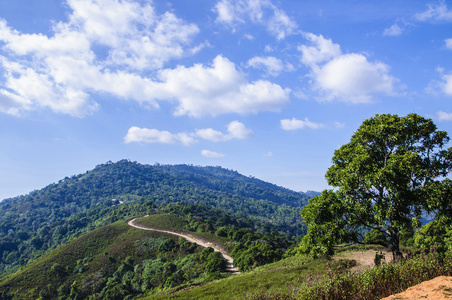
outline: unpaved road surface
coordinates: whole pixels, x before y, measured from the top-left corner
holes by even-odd
[[[354,272],[358,272],[375,267],[374,261],[376,253],[383,253],[384,257],[381,262],[382,264],[392,262],[392,253],[387,251],[382,251],[384,252],[373,250],[367,250],[363,251],[344,252],[339,254],[333,257],[333,259],[345,259],[356,260],[357,265],[353,267],[348,271]]]
[[[225,250],[219,246],[215,244],[199,238],[193,235],[185,233],[178,232],[146,226],[140,225],[136,223],[136,218],[128,222],[129,226],[139,229],[165,233],[181,237],[192,243],[194,243],[202,247],[212,247],[215,251],[220,252],[227,262],[227,271],[234,273],[239,273],[239,269],[233,266],[233,258],[229,256]]]

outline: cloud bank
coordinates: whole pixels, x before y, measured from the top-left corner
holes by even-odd
[[[213,116],[228,113],[250,114],[262,111],[279,111],[289,100],[289,90],[265,80],[248,81],[244,73],[240,72],[231,61],[219,54],[210,65],[196,64],[191,67],[180,66],[173,69],[163,68],[168,62],[190,55],[202,49],[203,45],[194,45],[193,40],[200,30],[196,25],[185,21],[170,12],[158,14],[150,4],[126,0],[67,0],[69,12],[67,21],[57,23],[53,26],[51,35],[21,33],[8,26],[5,20],[0,20],[0,65],[4,71],[0,78],[0,112],[16,115],[39,109],[48,109],[54,112],[80,117],[96,112],[100,104],[93,99],[96,94],[107,94],[119,99],[135,101],[155,109],[160,108],[159,101],[169,101],[176,104],[174,116],[188,115],[192,117]]]

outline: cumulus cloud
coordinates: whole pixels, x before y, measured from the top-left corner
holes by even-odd
[[[289,101],[289,90],[265,80],[248,81],[244,73],[240,72],[233,63],[220,55],[209,65],[197,64],[191,67],[178,66],[174,69],[163,69],[164,65],[171,60],[195,53],[207,43],[192,46],[192,39],[199,31],[197,26],[178,18],[170,12],[158,14],[149,3],[141,3],[129,0],[68,0],[68,20],[53,25],[53,35],[33,34],[24,34],[9,27],[5,21],[0,19],[0,66],[4,71],[0,78],[0,96],[3,100],[0,106],[0,112],[16,115],[32,110],[45,108],[56,112],[82,117],[97,110],[100,105],[93,100],[94,94],[108,94],[120,99],[136,101],[148,107],[159,108],[159,101],[170,101],[176,104],[175,115],[187,115],[195,117],[228,113],[248,114],[262,111],[279,111],[283,105]]]
[[[268,0],[219,0],[215,6],[214,10],[218,15],[216,21],[234,27],[239,24],[243,24],[249,21],[253,23],[261,24],[266,26],[267,30],[279,40],[283,39],[287,36],[293,34],[297,28],[297,24],[283,11],[278,8]]]
[[[432,21],[451,22],[452,20],[452,11],[449,10],[445,1],[441,1],[437,4],[433,5],[434,4],[429,4],[427,10],[423,12],[416,14],[415,17],[418,21]]]
[[[302,129],[308,128],[311,129],[319,129],[325,127],[325,125],[320,123],[316,123],[309,121],[307,117],[303,120],[301,120],[294,118],[290,119],[284,119],[280,121],[281,128],[288,131]]]
[[[65,113],[76,116],[83,116],[96,110],[98,106],[90,97],[91,92],[106,92],[118,97],[141,101],[149,98],[142,86],[149,84],[149,79],[142,77],[141,72],[160,68],[168,61],[190,53],[191,38],[199,32],[196,25],[188,23],[178,18],[173,13],[156,14],[151,4],[142,4],[128,0],[68,0],[67,4],[71,11],[68,15],[68,21],[56,23],[53,27],[53,36],[48,36],[41,34],[23,34],[9,27],[5,20],[0,20],[0,40],[2,44],[0,55],[0,63],[4,70],[3,76],[0,80],[0,93],[5,101],[0,108],[4,112],[17,115],[24,111],[42,108],[47,108],[59,113]],[[95,51],[100,47],[106,50],[107,55]],[[157,103],[150,103],[157,107]]]
[[[252,67],[256,69],[264,70],[268,75],[273,76],[277,76],[284,70],[284,66],[283,62],[279,59],[275,57],[270,56],[266,57],[256,56],[247,61],[247,65],[248,67]]]
[[[346,102],[355,103],[362,103],[369,102],[373,99],[373,95],[379,93],[389,95],[394,94],[396,79],[389,74],[389,66],[380,62],[370,62],[364,55],[356,53],[343,54],[339,45],[333,43],[330,39],[325,39],[322,35],[306,34],[306,38],[311,44],[310,46],[304,45],[298,47],[302,54],[301,61],[311,69],[309,76],[312,80],[313,88],[321,92],[323,100],[329,100],[338,99]]]
[[[452,113],[442,112],[444,111],[441,111],[437,112],[437,119],[440,121],[452,121]]]
[[[297,48],[301,51],[302,55],[301,62],[309,66],[314,66],[318,64],[329,60],[342,54],[340,46],[338,44],[334,44],[331,39],[326,39],[321,35],[317,35],[310,33],[306,33],[305,38],[310,42],[312,46],[302,45]]]
[[[204,157],[211,158],[221,158],[225,156],[224,154],[219,153],[207,150],[202,150],[201,153]]]
[[[187,146],[197,142],[196,140],[187,133],[179,133],[173,134],[167,131],[160,131],[156,129],[139,128],[134,126],[129,129],[127,134],[124,139],[124,143],[130,143],[134,142],[143,143],[152,143],[175,144],[181,144]]]
[[[279,111],[289,100],[290,89],[284,89],[280,86],[265,80],[260,80],[249,83],[242,72],[238,71],[233,63],[223,56],[216,56],[211,67],[200,64],[189,67],[180,66],[175,69],[162,70],[159,77],[161,82],[148,86],[150,96],[156,99],[176,99],[179,104],[175,111],[175,116],[188,115],[194,117],[199,117],[208,115],[215,116],[220,114],[231,113],[247,114],[262,111]]]
[[[220,142],[227,141],[233,139],[246,139],[250,138],[253,134],[252,130],[248,129],[244,124],[238,121],[233,121],[227,125],[227,129],[228,133],[226,134],[215,130],[211,128],[204,129],[200,129],[196,130],[196,135],[204,139],[209,140],[215,142]]]

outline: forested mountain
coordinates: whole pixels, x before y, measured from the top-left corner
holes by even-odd
[[[109,162],[83,174],[65,178],[40,190],[35,191],[27,195],[0,201],[0,273],[26,264],[46,251],[95,228],[106,225],[125,217],[147,214],[156,207],[163,207],[169,203],[182,202],[193,204],[201,204],[221,209],[238,218],[246,219],[251,218],[257,229],[263,231],[275,230],[296,235],[302,233],[299,211],[308,201],[308,196],[250,177],[243,176],[236,172],[219,167],[199,167],[188,165],[145,165],[125,160],[114,163]]]

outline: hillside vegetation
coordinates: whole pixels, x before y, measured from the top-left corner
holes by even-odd
[[[170,203],[183,202],[190,204],[201,204],[221,209],[228,213],[225,218],[233,216],[240,222],[251,223],[253,228],[264,232],[274,230],[295,235],[302,234],[304,229],[300,224],[299,214],[300,208],[308,202],[308,196],[253,178],[244,176],[234,171],[216,167],[199,167],[187,165],[144,165],[126,160],[122,160],[116,163],[109,162],[83,174],[65,178],[40,190],[34,191],[27,195],[0,201],[0,274],[4,275],[26,265],[47,251],[60,245],[93,229],[109,224],[127,217],[149,214],[155,207],[163,207]]]
[[[213,257],[209,261],[208,257],[202,258],[202,248],[170,235],[134,229],[121,221],[93,231],[59,248],[48,253],[6,279],[0,284],[0,289],[7,292],[5,298],[22,299],[36,299],[40,297],[44,299],[84,299],[90,297],[94,299],[127,299],[157,290],[174,287],[184,283],[208,280],[205,276],[222,270],[221,258]],[[216,259],[220,262],[218,268],[211,267],[206,271],[209,262]]]
[[[34,299],[38,297],[45,299],[127,299],[205,283],[217,279],[227,277],[225,259],[211,248],[203,248],[172,235],[131,228],[123,220],[90,232],[46,254],[0,282],[1,299]],[[221,211],[198,205],[173,204],[165,208],[166,213],[155,214],[135,220],[140,225],[163,228],[173,231],[186,232],[217,244],[222,248],[232,250],[235,260],[243,271],[281,259],[284,252],[291,242],[274,234],[263,234],[255,232],[251,228],[237,227],[238,223],[231,217],[232,226],[224,224],[220,227],[212,226],[205,217],[221,217]],[[178,215],[182,211],[188,212],[185,216]]]

